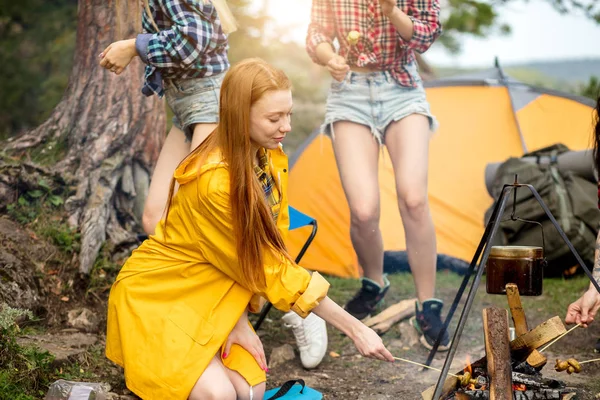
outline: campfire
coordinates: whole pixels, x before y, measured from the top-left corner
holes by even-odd
[[[527,329],[527,324],[516,285],[508,284],[506,292],[517,336],[514,340],[510,340],[509,333],[508,311],[503,308],[491,307],[483,310],[483,324],[486,356],[472,363],[467,358],[465,369],[449,375],[444,384],[442,395],[438,400],[458,400],[479,399],[502,400],[522,400],[555,399],[559,400],[576,399],[577,391],[560,380],[545,378],[542,373],[544,368],[552,368],[565,374],[578,373],[582,370],[582,363],[574,359],[558,360],[554,363],[549,363],[543,352],[555,342],[578,326],[568,331],[558,316],[552,318],[531,330]],[[431,387],[421,394],[424,400],[432,399],[435,387]]]

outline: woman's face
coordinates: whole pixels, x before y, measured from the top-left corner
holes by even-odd
[[[251,108],[250,113],[250,138],[254,146],[262,147],[269,149],[276,149],[291,129],[292,94],[290,90],[275,90],[266,92],[261,99],[254,103]]]

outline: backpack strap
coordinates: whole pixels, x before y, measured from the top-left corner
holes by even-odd
[[[303,379],[294,379],[296,380],[292,380],[285,382],[275,394],[267,400],[275,400],[280,398],[287,394],[296,383],[298,383],[303,387],[300,391],[302,394],[305,387],[305,383]]]

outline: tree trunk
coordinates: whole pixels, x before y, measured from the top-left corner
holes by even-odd
[[[139,225],[140,207],[145,198],[150,174],[160,151],[165,131],[164,102],[156,96],[146,97],[140,92],[143,81],[143,65],[137,56],[122,74],[118,76],[100,67],[98,54],[112,42],[118,39],[115,0],[78,0],[77,41],[73,67],[64,97],[44,124],[8,143],[7,149],[15,151],[58,145],[66,146],[66,155],[51,168],[75,183],[75,193],[65,203],[71,225],[79,227],[81,235],[81,248],[79,256],[79,271],[85,274],[89,273],[94,264],[100,248],[107,238],[116,244],[131,239]],[[132,16],[140,12],[138,1],[126,1],[124,7],[129,7],[124,14]],[[132,38],[137,33],[130,23],[123,37]]]

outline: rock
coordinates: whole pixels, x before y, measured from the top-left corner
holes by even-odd
[[[268,364],[268,368],[273,368],[288,361],[295,360],[295,355],[294,350],[292,346],[286,343],[285,345],[275,348],[272,350]]]
[[[78,309],[74,309],[68,312],[68,324],[74,328],[82,331],[89,332],[93,332],[97,331],[99,320],[97,316],[93,312],[86,308],[80,308]]]
[[[388,348],[395,349],[401,349],[406,346],[404,346],[404,342],[402,340],[396,339],[392,339],[387,346]]]
[[[409,347],[413,347],[419,343],[419,334],[413,326],[407,322],[403,322],[399,324],[398,329],[402,339],[403,344]]]
[[[120,395],[110,392],[108,394],[107,392],[105,399],[108,400],[137,400],[140,398],[136,397],[127,395]]]
[[[54,364],[58,366],[63,364],[69,361],[73,361],[77,355],[83,353],[91,346],[98,342],[98,337],[95,335],[80,333],[73,334],[47,335],[24,336],[17,339],[18,344],[22,346],[27,345],[31,345],[47,351],[55,357]]]

